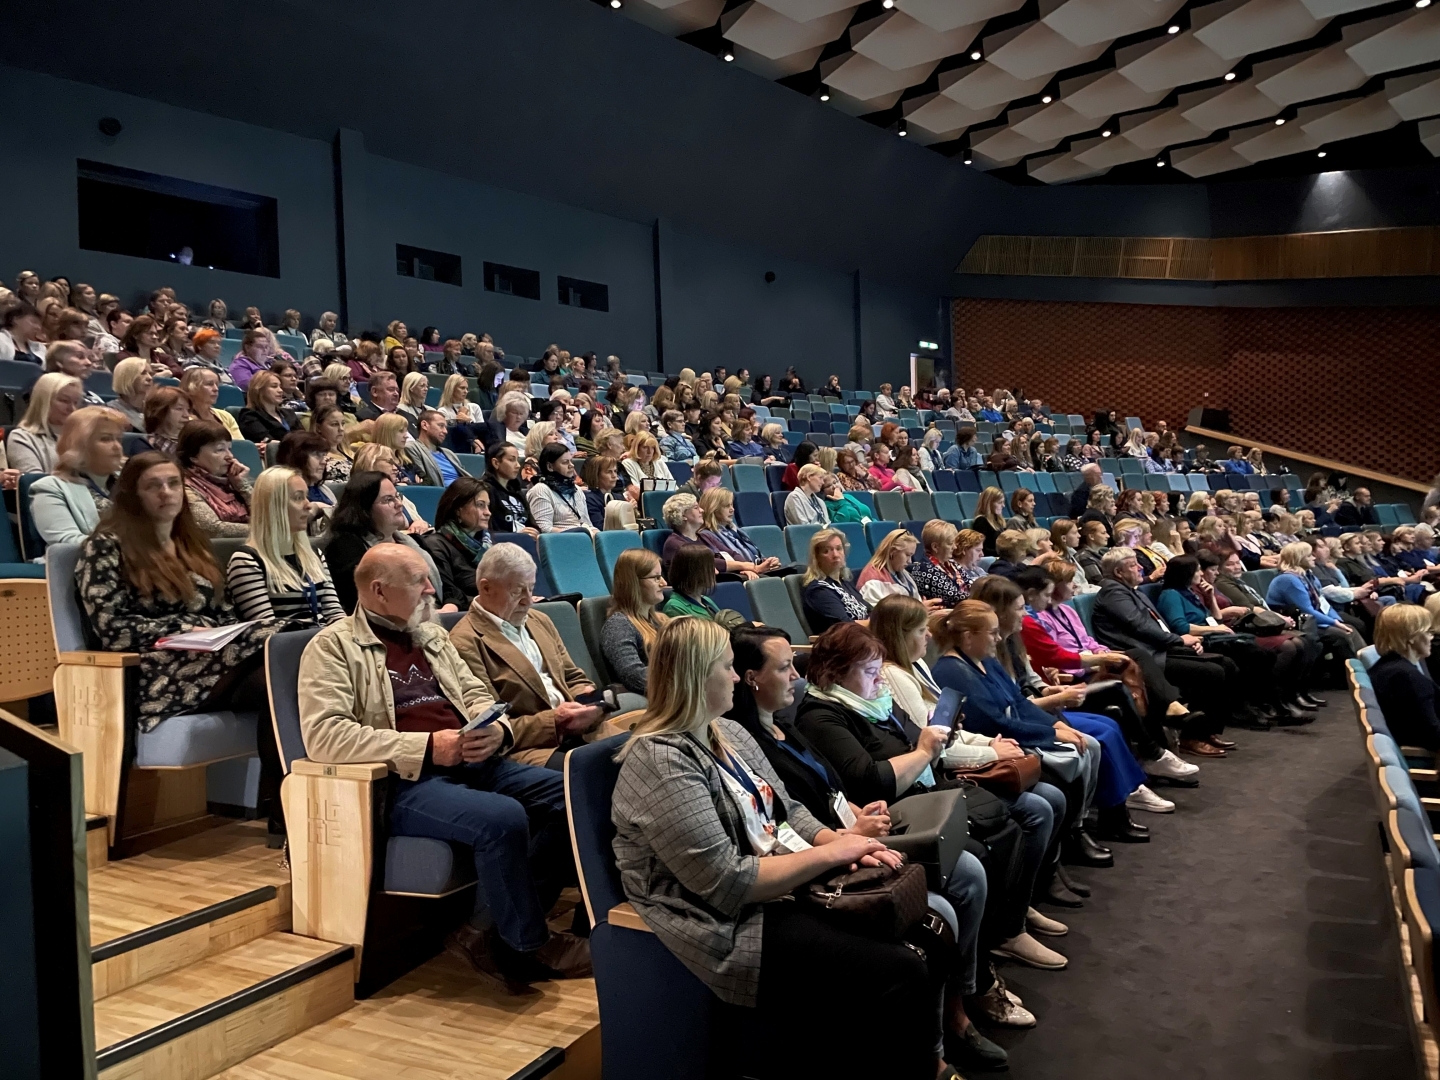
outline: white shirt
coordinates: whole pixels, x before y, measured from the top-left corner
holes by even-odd
[[[566,700],[565,694],[560,691],[546,670],[543,655],[537,644],[524,626],[517,627],[513,624],[500,618],[481,605],[474,606],[489,617],[507,639],[519,649],[540,677],[552,709]]]

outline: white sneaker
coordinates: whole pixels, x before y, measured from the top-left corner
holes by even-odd
[[[1049,936],[1063,936],[1068,933],[1068,927],[1064,924],[1043,914],[1032,907],[1027,909],[1026,923],[1027,929],[1036,933]]]
[[[1149,775],[1155,777],[1181,779],[1191,777],[1200,770],[1197,765],[1183,760],[1166,748],[1157,759],[1143,763],[1143,769]]]
[[[1175,808],[1175,803],[1159,796],[1145,785],[1141,785],[1127,797],[1125,805],[1129,810],[1146,811],[1156,813],[1172,813]]]
[[[1028,933],[1022,933],[992,949],[992,955],[1002,958],[1015,960],[1029,966],[1049,970],[1059,970],[1068,966],[1068,959],[1061,954],[1043,945]]]

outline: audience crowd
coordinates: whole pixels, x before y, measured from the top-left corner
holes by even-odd
[[[1138,459],[1126,476],[1216,471],[1265,474],[1263,455],[1232,446],[1218,463],[1166,427],[1128,429],[1112,410],[1063,442],[1048,432],[1045,403],[1013,393],[879,386],[830,446],[792,442],[770,412],[807,395],[799,375],[684,370],[657,386],[627,379],[619,361],[550,347],[533,364],[511,364],[487,334],[413,336],[402,321],[351,337],[328,312],[305,338],[294,310],[268,328],[251,307],[236,322],[218,299],[196,312],[160,288],[134,313],[90,286],[25,273],[0,298],[0,358],[36,365],[21,416],[4,438],[3,486],[45,544],[80,544],[77,594],[99,648],[140,653],[139,728],[207,707],[266,711],[263,644],[275,631],[319,627],[301,660],[299,694],[306,755],[320,762],[384,761],[395,775],[388,829],[472,846],[481,908],[448,942],[477,969],[512,986],[591,973],[583,911],[564,933],[545,921],[562,888],[574,882],[560,769],[566,750],[629,729],[613,803],[616,855],[626,895],[663,943],[728,1007],[751,1011],[779,1070],[916,1077],[1005,1068],[1006,1052],[981,1031],[1037,1023],[1001,975],[1004,962],[1060,971],[1067,925],[1039,908],[1080,909],[1093,887],[1077,870],[1113,866],[1113,845],[1150,842],[1134,812],[1169,813],[1201,769],[1238,749],[1228,731],[1312,722],[1347,660],[1375,640],[1374,686],[1393,727],[1414,722],[1403,742],[1440,748],[1430,638],[1440,627],[1434,503],[1418,525],[1382,529],[1367,490],[1346,491],[1320,472],[1303,489],[1165,493],[1107,485],[1111,459]],[[782,898],[838,871],[901,865],[888,840],[906,810],[967,789],[972,842],[929,880],[926,942],[877,940]],[[614,560],[608,615],[595,643],[616,685],[598,687],[571,656],[555,623],[539,611],[535,537],[651,528],[668,530],[658,551],[633,546]],[[870,524],[876,494],[934,492],[941,470],[1079,472],[1063,518],[1038,512],[1033,491],[985,485],[971,517],[889,529],[856,573],[845,523]],[[784,527],[814,526],[796,564],[762,552],[721,480],[736,462],[780,466]],[[717,603],[718,582],[796,576],[808,642]],[[840,985],[885,1017],[883,1039],[796,1038],[828,1027]],[[260,723],[261,809],[283,835],[272,725]],[[167,650],[162,639],[187,630],[244,622],[244,631],[215,653]],[[946,690],[965,700],[954,726],[930,724]],[[431,522],[406,493],[443,488]],[[643,713],[617,719],[619,693],[643,696]],[[222,566],[210,541],[230,537],[240,545]],[[989,446],[977,445],[977,422],[998,426]],[[499,717],[462,731],[499,701]]]

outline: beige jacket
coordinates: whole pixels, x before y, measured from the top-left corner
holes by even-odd
[[[299,668],[300,724],[308,758],[321,763],[383,762],[405,780],[419,779],[429,742],[428,732],[401,732],[394,730],[394,705],[384,643],[374,634],[362,605],[354,613],[323,628],[306,646]],[[466,718],[473,718],[494,703],[491,694],[460,657],[443,627],[433,622],[417,628],[414,635],[427,657],[443,694]],[[514,739],[507,718],[500,719],[509,733],[507,744]]]

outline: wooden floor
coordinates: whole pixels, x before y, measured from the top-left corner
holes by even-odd
[[[345,1013],[292,1038],[218,1075],[225,1080],[451,1080],[504,1080],[556,1045],[580,1057],[589,1047],[574,1048],[575,1043],[593,1039],[599,1020],[593,980],[571,980],[541,984],[534,994],[514,998],[448,954],[441,954],[369,999],[358,1002]]]
[[[289,886],[289,874],[283,863],[282,852],[265,847],[266,824],[262,822],[239,822],[212,829],[161,848],[92,870],[89,876],[91,942],[93,946],[197,910],[266,885]]]

